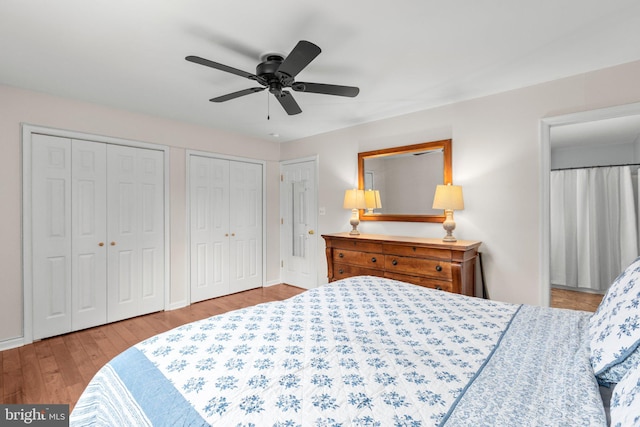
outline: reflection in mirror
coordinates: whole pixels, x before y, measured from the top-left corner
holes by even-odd
[[[360,153],[358,156],[359,188],[367,190],[378,190],[382,207],[360,212],[360,220],[442,222],[444,218],[442,211],[432,209],[433,196],[437,185],[451,182],[451,139]]]
[[[306,217],[305,207],[308,205],[305,201],[306,193],[306,183],[303,181],[295,181],[291,183],[292,187],[291,195],[292,194],[293,217],[291,222],[293,230],[292,235],[292,257],[305,257],[304,248],[305,250],[305,242],[306,224],[304,220]]]
[[[411,213],[431,215],[439,215],[441,211],[432,209],[431,205],[433,200],[427,197],[413,197],[415,190],[411,183],[441,183],[443,178],[443,149],[415,153],[365,159],[364,165],[365,169],[365,190],[377,190],[384,195],[384,206],[374,212],[381,214],[398,214]],[[367,186],[367,176],[370,177],[371,184]]]

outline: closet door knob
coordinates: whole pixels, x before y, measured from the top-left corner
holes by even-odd
[[[116,244],[115,240],[114,242],[113,240],[110,244],[111,246],[115,246]]]
[[[99,241],[98,246],[103,247],[104,246],[104,242],[100,242]]]

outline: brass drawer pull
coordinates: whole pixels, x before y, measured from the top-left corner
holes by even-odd
[[[344,256],[344,254],[343,253],[339,253],[338,257],[339,256],[341,258],[345,257]]]
[[[377,261],[375,257],[372,257],[371,260],[371,262],[375,263]]]
[[[442,287],[440,286],[436,286],[435,289],[438,290],[442,290]]]
[[[392,265],[394,265],[394,266],[398,264],[398,261],[395,259],[392,260]]]
[[[436,267],[436,271],[440,272],[441,270],[442,272],[442,266],[438,265]]]
[[[340,269],[338,270],[339,274],[343,274],[344,272],[344,270],[342,269]]]

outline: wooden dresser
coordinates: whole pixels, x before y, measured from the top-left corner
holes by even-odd
[[[471,296],[475,296],[475,266],[478,248],[482,242],[461,240],[451,243],[445,243],[441,239],[380,235],[364,234],[354,236],[347,233],[321,235],[326,240],[326,252],[329,282],[348,277],[359,275],[371,275],[399,280],[427,287]]]

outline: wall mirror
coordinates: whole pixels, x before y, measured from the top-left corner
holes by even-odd
[[[436,185],[452,183],[451,139],[358,153],[358,180],[360,189],[379,191],[381,207],[360,211],[360,221],[366,221],[440,222],[444,222],[444,213],[440,210],[433,210],[432,206]]]

